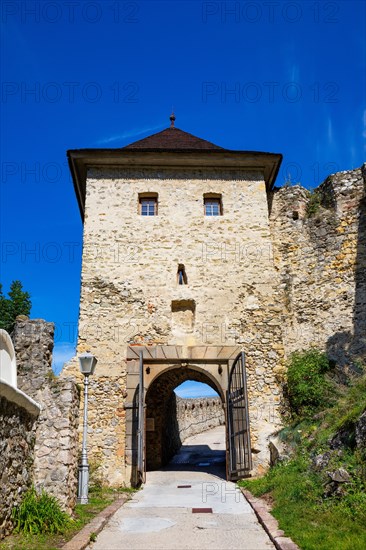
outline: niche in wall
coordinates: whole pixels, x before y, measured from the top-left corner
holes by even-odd
[[[172,326],[173,330],[177,330],[181,332],[192,332],[194,327],[196,305],[194,300],[174,300],[171,305],[172,317]]]

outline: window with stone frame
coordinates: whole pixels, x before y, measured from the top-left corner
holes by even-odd
[[[223,214],[222,199],[221,194],[216,194],[208,193],[204,195],[204,212],[205,216],[220,216]]]
[[[143,216],[158,216],[158,193],[139,193],[139,214]]]

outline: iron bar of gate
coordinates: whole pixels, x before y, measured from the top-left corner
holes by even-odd
[[[243,383],[244,383],[243,387],[246,405],[245,408],[245,413],[246,435],[246,450],[248,454],[248,460],[247,462],[249,471],[252,467],[251,443],[250,433],[249,410],[247,392],[247,379],[246,374],[245,355],[242,351],[242,357],[243,379]]]
[[[245,355],[242,351],[237,357],[232,367],[229,378],[228,399],[228,425],[229,455],[230,461],[229,474],[231,479],[237,479],[247,473],[252,468],[249,415],[247,393],[247,387],[245,365]]]
[[[138,422],[137,441],[138,445],[137,468],[138,474],[142,483],[144,480],[144,374],[143,355],[143,351],[140,351],[139,362],[139,384],[138,407]]]

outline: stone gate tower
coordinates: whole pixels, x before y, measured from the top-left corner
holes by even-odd
[[[137,385],[137,351],[141,349],[150,361],[145,374],[147,396],[154,405],[147,413],[147,429],[146,454],[156,447],[151,462],[157,466],[163,461],[162,454],[166,402],[174,387],[187,378],[206,382],[218,391],[224,406],[229,364],[239,350],[245,351],[249,401],[249,414],[254,472],[261,472],[268,464],[268,437],[279,425],[279,406],[281,398],[277,375],[282,370],[283,350],[280,321],[281,308],[269,226],[267,195],[273,186],[282,158],[280,154],[227,150],[176,128],[173,115],[169,128],[122,148],[69,150],[68,156],[76,194],[84,224],[84,234],[78,353],[89,350],[98,358],[97,370],[91,381],[89,447],[91,456],[100,464],[106,480],[112,485],[130,481],[133,458],[132,423],[134,391]],[[63,371],[79,377],[76,358]],[[153,386],[161,393],[152,396]]]

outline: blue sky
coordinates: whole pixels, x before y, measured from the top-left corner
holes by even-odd
[[[66,149],[90,147],[118,147],[165,128],[173,105],[177,116],[176,126],[227,148],[277,152],[285,156],[277,182],[279,186],[287,179],[314,188],[331,172],[359,167],[365,159],[365,3],[356,1],[317,2],[309,1],[282,2],[118,1],[86,1],[70,2],[54,0],[25,2],[9,1],[1,4],[2,55],[1,136],[1,238],[2,250],[1,281],[7,290],[12,279],[20,279],[33,298],[32,316],[56,322],[55,369],[73,355],[79,302],[82,227],[66,161]]]

